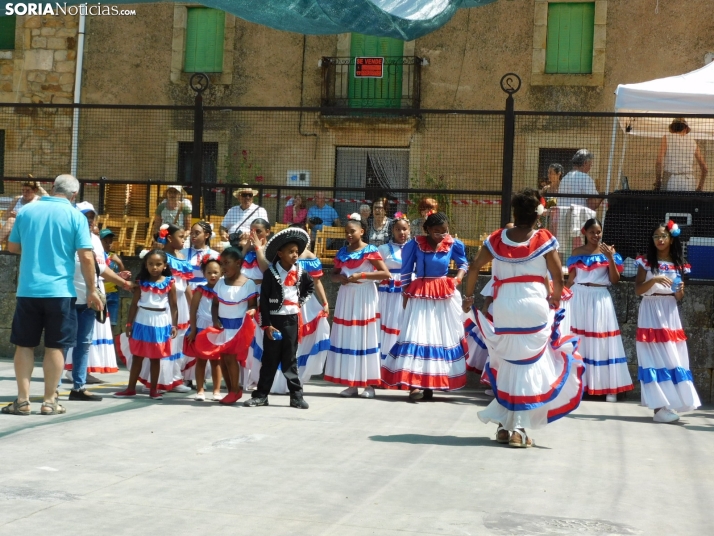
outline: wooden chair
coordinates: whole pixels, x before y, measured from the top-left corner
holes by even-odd
[[[314,252],[317,257],[324,263],[332,264],[335,256],[340,249],[328,249],[328,240],[333,239],[343,239],[337,243],[341,244],[345,237],[345,231],[343,227],[338,227],[324,226],[322,229],[316,232]]]
[[[456,238],[463,243],[467,249],[467,258],[470,260],[477,252],[479,248],[483,246],[483,241],[478,239],[470,239],[460,238]],[[489,262],[484,266],[480,269],[480,273],[483,272],[491,272],[491,263]],[[450,264],[450,269],[455,270],[456,268],[454,261],[452,260]],[[472,249],[473,251],[471,255],[469,255],[469,249]]]
[[[279,223],[275,223],[271,225],[271,232],[276,233],[289,227],[289,224]]]
[[[136,253],[135,249],[137,240],[138,230],[140,223],[139,218],[124,216],[125,241],[121,250],[124,255],[134,256]]]
[[[155,216],[152,215],[149,221],[144,242],[144,249],[150,249],[152,245],[153,241],[153,229],[155,220]]]
[[[124,245],[126,238],[126,226],[125,217],[117,218],[113,218],[109,215],[104,215],[103,220],[103,228],[107,228],[111,229],[115,236],[113,250],[120,255],[124,253]]]

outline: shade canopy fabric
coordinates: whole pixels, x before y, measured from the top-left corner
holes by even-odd
[[[389,37],[406,40],[412,40],[425,35],[438,29],[449,21],[458,9],[483,6],[497,0],[217,0],[201,0],[192,3],[222,10],[245,20],[277,29],[304,34],[320,35],[356,32],[379,37]],[[112,5],[129,4],[156,3],[145,0],[117,0],[108,3]],[[81,4],[87,0],[67,0],[67,5]],[[0,15],[4,15],[7,2],[3,0]],[[137,16],[141,16],[141,6],[136,8]]]
[[[619,84],[616,90],[615,111],[619,113],[651,113],[681,115],[714,114],[714,61],[701,68],[685,74],[633,84]],[[667,133],[669,125],[672,121],[672,117],[628,117],[624,116],[619,118],[621,128],[628,134],[649,137],[660,137]],[[714,139],[714,118],[686,117],[687,122],[691,129],[690,136],[699,139]]]

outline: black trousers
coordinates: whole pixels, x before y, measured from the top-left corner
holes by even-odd
[[[271,324],[282,333],[282,340],[270,340],[266,333],[263,344],[263,354],[258,386],[252,397],[265,397],[269,394],[279,365],[285,377],[291,395],[302,395],[302,386],[298,374],[297,356],[298,336],[298,315],[271,315]]]

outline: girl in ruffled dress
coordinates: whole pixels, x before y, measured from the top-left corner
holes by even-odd
[[[349,216],[345,228],[346,245],[339,250],[335,258],[331,278],[333,282],[341,284],[335,305],[329,350],[327,355],[324,380],[349,386],[339,394],[344,397],[358,395],[358,387],[364,388],[360,396],[364,398],[374,398],[374,385],[381,385],[380,370],[380,354],[377,282],[389,278],[390,274],[376,247],[366,244],[363,239],[367,228],[358,213]]]
[[[381,358],[384,359],[396,342],[402,326],[403,310],[401,280],[402,256],[403,249],[410,237],[410,224],[405,214],[398,212],[394,216],[391,229],[392,235],[390,241],[378,247],[378,250],[390,272],[390,278],[380,282],[378,289],[379,295],[379,309],[381,329],[380,334]]]
[[[684,262],[681,242],[679,238],[680,230],[672,220],[656,227],[648,241],[647,256],[637,258],[636,294],[643,297],[639,309],[636,343],[638,363],[638,378],[641,383],[641,403],[654,411],[654,421],[664,423],[673,422],[679,419],[677,412],[690,411],[700,406],[700,401],[693,384],[693,377],[689,367],[689,360],[685,334],[683,330],[676,302],[684,297],[684,284],[681,277],[690,272],[690,266]]]
[[[207,363],[210,362],[213,385],[213,400],[219,401],[222,397],[220,392],[222,376],[220,366],[220,355],[208,355],[196,350],[194,342],[197,335],[205,329],[212,326],[219,328],[219,323],[214,324],[212,313],[213,300],[216,295],[214,289],[222,275],[222,269],[219,260],[206,255],[201,262],[202,275],[206,281],[194,288],[190,311],[190,327],[184,339],[184,346],[183,351],[184,355],[192,359],[196,359],[195,369],[196,373],[196,384],[197,392],[195,400],[200,401],[205,401],[204,385],[206,378]]]
[[[545,229],[535,229],[538,218],[545,210],[536,191],[527,189],[513,197],[514,228],[497,230],[487,240],[470,266],[463,306],[465,312],[469,311],[478,274],[481,267],[492,261],[493,285],[493,323],[481,311],[477,311],[476,323],[488,348],[489,360],[484,369],[496,397],[478,416],[485,423],[492,422],[498,425],[496,436],[498,442],[521,448],[534,446],[534,442],[526,433],[527,428],[540,428],[578,408],[583,392],[582,377],[584,369],[580,356],[576,353],[577,337],[559,335],[559,325],[564,311],[559,308],[563,286],[562,269],[557,251],[557,240]],[[552,279],[552,292],[548,278],[549,272]]]
[[[136,396],[136,385],[144,361],[149,361],[150,377],[150,399],[162,399],[158,384],[159,380],[160,363],[172,354],[172,341],[176,337],[178,316],[175,282],[167,261],[167,255],[161,250],[152,250],[144,257],[141,270],[137,278],[138,285],[134,290],[133,300],[129,310],[128,321],[123,337],[127,338],[129,351],[132,358],[128,385],[126,389],[114,394],[119,398]]]
[[[410,400],[416,400],[432,398],[434,390],[453,390],[462,388],[466,383],[466,358],[468,351],[460,308],[461,297],[457,289],[468,266],[463,243],[450,235],[447,217],[442,213],[429,213],[423,225],[424,235],[416,237],[405,245],[402,252],[401,280],[404,311],[397,340],[382,361],[382,378],[387,385],[402,385],[410,388]],[[449,265],[453,259],[458,272],[454,278],[448,276]]]
[[[585,245],[574,249],[567,263],[569,271],[568,285],[573,293],[569,311],[571,333],[580,337],[579,351],[582,356],[585,367],[584,383],[587,393],[591,395],[606,395],[607,402],[616,402],[618,393],[632,390],[633,386],[627,365],[627,361],[614,306],[608,287],[618,282],[624,267],[622,258],[612,247],[602,243],[602,226],[598,220],[593,218],[585,222],[582,230],[585,240]]]
[[[243,257],[240,250],[230,247],[221,252],[220,260],[224,276],[216,284],[213,289],[215,293],[212,306],[213,325],[222,327],[209,327],[197,334],[194,344],[197,351],[207,356],[220,356],[221,366],[228,391],[227,395],[220,400],[221,404],[230,405],[236,403],[242,396],[239,365],[245,365],[256,329],[254,318],[257,305],[257,288],[254,282],[240,273]]]

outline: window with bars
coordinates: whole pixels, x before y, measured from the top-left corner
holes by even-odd
[[[595,18],[595,3],[578,2],[548,3],[546,57],[545,74],[588,74],[592,73]]]
[[[0,50],[15,50],[15,34],[16,18],[15,14],[10,16],[4,16],[0,17]]]
[[[223,52],[224,46],[225,12],[208,8],[188,8],[185,47],[184,72],[195,72],[218,73],[223,71]]]

